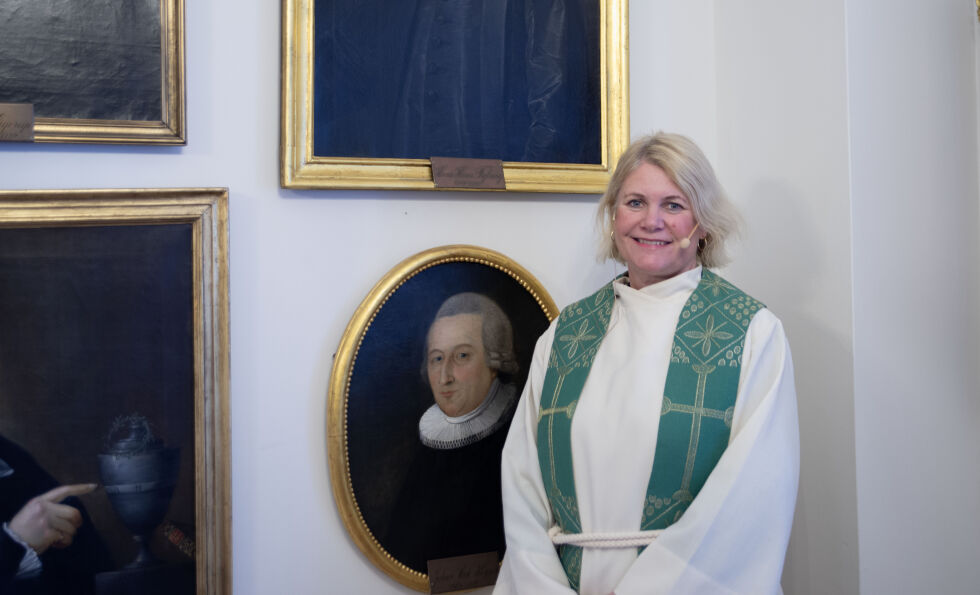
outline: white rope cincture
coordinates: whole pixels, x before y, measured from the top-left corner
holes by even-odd
[[[560,527],[556,525],[549,528],[548,535],[554,545],[573,545],[586,548],[607,549],[621,549],[647,546],[657,538],[663,530],[653,530],[629,532],[581,533],[566,534],[562,533]]]

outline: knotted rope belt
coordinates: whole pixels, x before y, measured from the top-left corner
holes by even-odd
[[[607,549],[615,549],[645,547],[655,540],[663,530],[653,530],[626,532],[578,533],[567,534],[562,532],[558,525],[549,528],[548,535],[554,545],[572,545],[586,548]]]

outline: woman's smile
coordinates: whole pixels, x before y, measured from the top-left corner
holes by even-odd
[[[689,200],[660,167],[644,162],[625,179],[620,196],[617,201],[613,223],[613,239],[622,258],[627,265],[631,287],[640,288],[667,279],[697,266],[697,240],[698,228]],[[690,237],[691,242],[677,241]]]

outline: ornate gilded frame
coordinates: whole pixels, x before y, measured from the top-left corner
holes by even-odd
[[[387,303],[408,282],[420,274],[446,264],[473,263],[501,272],[526,292],[549,322],[558,315],[557,307],[540,283],[531,273],[504,255],[489,249],[466,245],[449,245],[428,250],[407,258],[390,270],[371,290],[355,311],[343,335],[336,353],[329,382],[327,416],[327,444],[329,468],[334,498],[345,527],[356,545],[378,568],[403,585],[425,592],[429,590],[428,576],[410,568],[390,554],[371,531],[356,497],[351,472],[349,422],[350,390],[359,353],[372,326]],[[528,349],[533,351],[534,336]]]
[[[433,183],[430,161],[426,159],[387,159],[315,156],[313,149],[313,8],[315,0],[282,0],[280,183],[285,188],[311,189],[322,188],[434,190],[439,189]],[[520,162],[503,162],[506,191],[530,192],[603,193],[617,159],[629,142],[628,99],[628,0],[600,0],[601,154],[601,164],[563,164]]]
[[[105,120],[70,118],[35,118],[34,143],[74,143],[180,145],[186,145],[184,0],[160,0],[161,88],[161,120]]]
[[[228,190],[223,188],[193,188],[186,189],[37,190],[19,191],[0,191],[0,228],[108,227],[112,226],[189,225],[192,260],[193,372],[194,511],[196,534],[194,542],[197,590],[198,595],[232,595],[231,489],[229,340],[228,251]]]

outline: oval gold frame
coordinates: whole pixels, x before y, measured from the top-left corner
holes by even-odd
[[[427,250],[405,259],[388,272],[372,289],[356,310],[345,330],[338,347],[329,381],[327,416],[327,446],[330,477],[334,498],[346,529],[357,546],[378,568],[400,583],[418,591],[429,592],[428,576],[405,566],[386,551],[367,526],[354,495],[350,472],[347,444],[347,406],[350,382],[359,348],[377,314],[393,294],[407,281],[425,270],[445,263],[462,262],[482,264],[505,273],[513,279],[532,296],[550,321],[559,314],[554,302],[537,279],[531,273],[509,258],[493,250],[469,245],[448,245]]]

